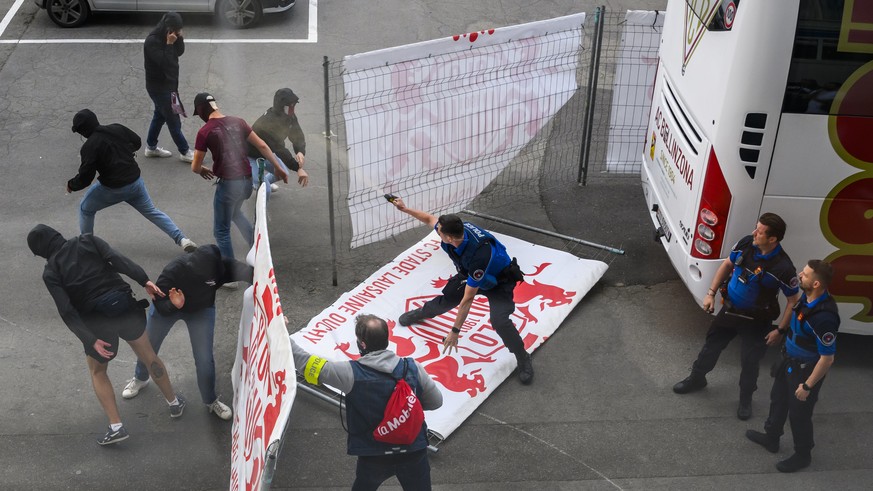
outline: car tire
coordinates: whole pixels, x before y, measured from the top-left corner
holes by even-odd
[[[218,15],[224,25],[236,29],[245,29],[256,25],[260,20],[263,12],[261,4],[259,0],[219,0],[216,9],[216,15]]]
[[[49,0],[46,5],[46,10],[52,22],[63,28],[69,28],[78,27],[84,24],[90,15],[90,11],[87,0]]]

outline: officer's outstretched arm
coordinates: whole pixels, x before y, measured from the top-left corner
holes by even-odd
[[[395,197],[391,202],[397,209],[407,214],[432,227],[436,225],[438,218],[432,214],[419,210],[408,208],[400,197]]]

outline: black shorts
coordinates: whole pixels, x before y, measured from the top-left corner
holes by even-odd
[[[113,359],[118,352],[119,338],[129,341],[135,340],[141,337],[145,331],[146,325],[146,313],[144,309],[134,308],[120,315],[112,317],[97,313],[91,313],[83,319],[90,331],[99,339],[111,344],[107,349],[114,354],[109,358],[105,358],[97,353],[92,346],[85,346],[84,350],[87,355],[102,363],[106,363]]]

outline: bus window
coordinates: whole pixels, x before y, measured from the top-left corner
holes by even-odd
[[[844,0],[801,0],[793,50],[782,111],[788,113],[830,114],[832,102],[838,91],[849,77],[864,64],[873,60],[873,55],[866,53],[840,51],[838,47],[841,28],[852,19],[843,19]]]
[[[736,13],[740,0],[686,0],[687,5],[697,18],[699,22],[705,24],[708,31],[727,31],[731,30]]]

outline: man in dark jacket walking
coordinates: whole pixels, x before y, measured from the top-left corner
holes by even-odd
[[[155,207],[140,174],[140,170],[134,157],[135,152],[141,147],[141,138],[128,128],[119,124],[100,125],[96,115],[88,109],[82,109],[74,115],[72,131],[87,138],[80,151],[81,163],[78,174],[67,182],[67,193],[81,190],[91,185],[81,200],[79,218],[80,232],[84,234],[93,234],[95,212],[121,202],[126,202],[163,231],[188,253],[197,247],[195,243],[186,237],[171,219],[164,213]],[[98,173],[97,182],[91,184]]]
[[[296,105],[299,101],[299,97],[289,88],[283,88],[276,91],[272,107],[267,109],[265,113],[257,119],[251,128],[270,148],[287,174],[289,168],[298,174],[298,183],[303,187],[308,185],[308,173],[303,169],[305,158],[305,137],[295,112]],[[253,188],[257,189],[260,183],[257,159],[261,157],[260,150],[249,143],[248,148],[249,161],[252,166]],[[268,163],[265,174],[265,182],[269,183],[268,194],[273,188],[275,182],[279,180],[272,165]],[[294,153],[284,145],[286,139],[290,141],[293,147]]]
[[[194,154],[181,130],[181,120],[179,114],[173,110],[173,97],[181,109],[182,104],[178,94],[179,66],[179,57],[186,51],[182,31],[182,18],[178,13],[170,11],[166,13],[144,41],[144,65],[147,91],[154,104],[154,111],[146,141],[145,157],[170,157],[173,153],[157,146],[160,132],[165,122],[179,152],[179,158],[184,162],[191,162]]]
[[[374,315],[364,314],[355,319],[355,336],[361,356],[357,361],[333,362],[308,353],[291,339],[295,366],[310,384],[327,384],[346,394],[346,418],[348,429],[347,454],[358,456],[355,482],[352,491],[375,490],[389,477],[396,476],[404,490],[426,491],[431,489],[430,468],[427,455],[427,426],[424,422],[414,441],[407,446],[377,441],[372,434],[383,418],[385,410],[398,378],[405,378],[424,410],[434,410],[442,406],[443,400],[441,393],[424,368],[412,359],[402,359],[389,349],[389,331],[386,321]]]
[[[95,394],[109,420],[110,426],[105,436],[97,441],[102,446],[126,440],[129,436],[121,421],[107,369],[108,364],[116,355],[120,337],[127,342],[139,358],[144,361],[170,407],[170,416],[176,418],[182,415],[186,402],[181,396],[175,395],[165,366],[153,350],[145,334],[144,300],[137,302],[134,298],[130,287],[119,274],[124,274],[143,286],[151,298],[164,296],[163,292],[150,280],[142,268],[110,247],[105,241],[89,233],[67,240],[53,228],[39,223],[27,235],[28,246],[33,253],[47,260],[43,275],[44,282],[64,322],[83,344]]]
[[[217,246],[210,244],[198,247],[193,253],[178,256],[166,266],[156,281],[158,288],[167,292],[167,296],[156,298],[149,311],[146,332],[152,347],[157,354],[164,340],[178,320],[184,321],[187,327],[196,368],[197,379],[202,401],[212,413],[224,420],[229,420],[233,414],[231,408],[220,401],[216,392],[216,376],[213,352],[213,344],[216,314],[215,297],[217,289],[228,283],[240,281],[252,282],[254,268],[231,258],[223,258]],[[149,382],[149,374],[146,364],[141,360],[136,363],[135,375],[124,388],[122,395],[125,399],[134,398]]]

